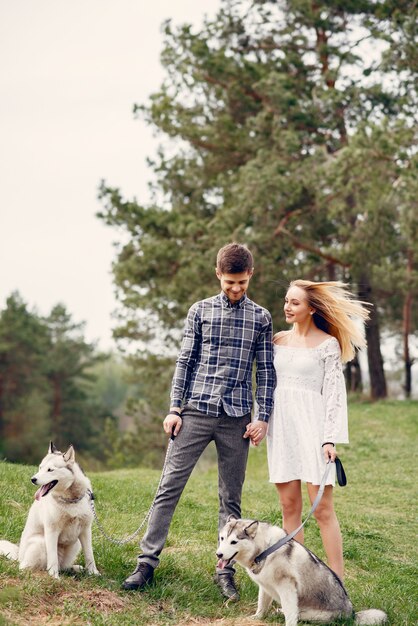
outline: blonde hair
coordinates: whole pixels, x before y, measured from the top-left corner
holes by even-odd
[[[340,344],[342,361],[346,362],[352,360],[355,355],[355,349],[367,346],[363,331],[363,325],[369,318],[369,312],[365,307],[371,304],[357,300],[354,295],[348,290],[348,285],[339,281],[319,282],[298,279],[290,283],[290,287],[296,286],[304,290],[306,294],[308,303],[314,309],[313,320],[317,327],[335,337]],[[361,326],[355,323],[355,318],[363,322]]]

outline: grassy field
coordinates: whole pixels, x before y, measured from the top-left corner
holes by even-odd
[[[145,593],[125,593],[120,590],[120,583],[133,568],[138,550],[135,542],[119,547],[104,540],[95,525],[93,529],[95,557],[102,577],[71,576],[66,574],[56,581],[43,573],[20,572],[15,564],[0,557],[0,625],[130,625],[198,625],[235,626],[270,624],[283,624],[283,619],[272,611],[264,622],[249,620],[256,607],[257,589],[240,567],[236,573],[242,600],[236,605],[225,605],[212,581],[215,561],[217,525],[217,474],[213,451],[210,447],[189,481],[176,512],[153,586]],[[340,446],[340,456],[347,472],[348,487],[335,489],[336,507],[343,532],[347,588],[356,610],[372,607],[386,610],[391,626],[412,626],[418,624],[417,570],[416,479],[414,468],[417,452],[418,402],[384,402],[375,404],[355,403],[350,405],[351,446]],[[159,471],[139,469],[90,474],[96,496],[96,508],[101,521],[111,535],[122,537],[134,532],[147,511],[159,479]],[[34,471],[32,467],[0,463],[0,537],[18,542],[35,491],[29,480]],[[281,524],[274,487],[267,482],[266,451],[264,445],[251,449],[242,505],[243,516]],[[305,535],[306,545],[320,556],[324,557],[316,522],[310,519]],[[349,626],[350,621],[337,622]]]

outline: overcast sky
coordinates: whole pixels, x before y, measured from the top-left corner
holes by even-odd
[[[157,141],[143,121],[133,119],[132,104],[146,102],[147,96],[158,88],[164,76],[159,60],[163,39],[160,29],[162,21],[169,17],[177,24],[187,21],[199,26],[205,13],[213,16],[220,4],[218,0],[26,0],[0,0],[0,189],[0,308],[12,291],[18,290],[30,308],[45,316],[57,302],[63,302],[76,322],[87,321],[86,338],[90,341],[97,339],[102,350],[115,347],[111,338],[112,314],[116,307],[110,266],[115,256],[112,243],[118,235],[94,216],[101,206],[97,198],[97,189],[101,179],[121,188],[123,195],[145,201],[148,196],[147,184],[151,176],[144,160],[155,153]]]

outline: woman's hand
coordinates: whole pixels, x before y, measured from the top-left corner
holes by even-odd
[[[323,447],[323,451],[326,463],[327,462],[329,461],[334,462],[336,457],[337,457],[337,453],[335,447],[332,443],[326,443]]]
[[[257,420],[247,425],[246,430],[243,437],[246,438],[250,438],[251,442],[254,446],[258,446],[259,444],[264,438],[267,432],[268,423],[261,420]]]

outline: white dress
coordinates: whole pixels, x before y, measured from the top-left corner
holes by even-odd
[[[274,345],[274,359],[277,381],[274,398],[274,407],[269,422],[267,437],[268,462],[270,482],[277,483],[299,480],[319,485],[326,466],[322,446],[323,442],[348,443],[348,428],[346,390],[342,367],[340,346],[336,338],[330,337],[315,348],[294,347],[283,345]],[[335,469],[328,477],[327,484],[335,484]]]

